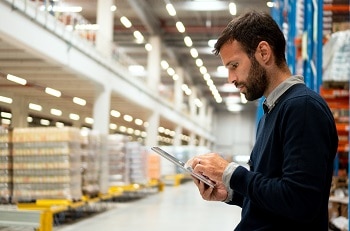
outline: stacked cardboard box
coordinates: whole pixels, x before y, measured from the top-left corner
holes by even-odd
[[[12,158],[10,146],[11,145],[10,140],[9,130],[0,126],[0,204],[3,203],[10,203],[12,192]]]

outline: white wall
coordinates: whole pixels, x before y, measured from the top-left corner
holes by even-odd
[[[216,113],[213,126],[213,130],[214,136],[216,140],[212,151],[217,152],[226,156],[232,155],[234,159],[236,155],[245,155],[249,156],[255,141],[256,127],[256,110],[250,110],[248,111],[243,111],[239,113],[232,113],[228,112]]]

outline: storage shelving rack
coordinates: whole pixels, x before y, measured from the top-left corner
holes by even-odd
[[[308,0],[275,0],[271,13],[275,20],[280,26],[286,36],[287,44],[286,56],[289,67],[293,74],[300,74],[304,76],[306,85],[318,93],[322,95],[333,110],[339,110],[349,111],[349,85],[336,89],[325,89],[323,85],[323,53],[324,35],[330,31],[332,33],[332,21],[326,17],[332,17],[336,14],[344,14],[350,16],[350,10],[349,1],[337,0],[322,0],[318,1]],[[350,155],[349,148],[349,114],[345,120],[337,120],[336,124],[340,139],[338,153],[345,153],[345,158],[349,159]],[[334,164],[335,170],[336,175],[339,167],[339,155],[337,155]],[[347,163],[347,172],[349,172],[350,166],[349,160]],[[348,186],[348,195],[350,195],[350,189]],[[347,213],[349,214],[350,210],[348,205]],[[346,203],[350,204],[348,198]],[[348,228],[350,231],[350,223]]]

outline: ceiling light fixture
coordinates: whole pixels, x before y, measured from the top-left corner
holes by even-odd
[[[133,25],[132,24],[127,17],[123,16],[120,18],[121,23],[127,28],[129,28]]]
[[[12,114],[7,112],[1,112],[1,117],[7,118],[10,119],[12,118]]]
[[[196,63],[197,67],[199,67],[203,66],[203,62],[202,59],[198,58],[197,60],[196,58]]]
[[[117,129],[117,125],[113,123],[112,122],[109,126],[110,129],[112,130],[116,130]]]
[[[121,113],[120,112],[115,110],[111,110],[110,115],[117,118],[121,116]]]
[[[61,116],[62,115],[62,111],[57,109],[53,109],[55,108],[51,109],[50,108],[50,112],[52,115]]]
[[[29,109],[37,111],[42,111],[42,106],[37,104],[31,103],[29,103]]]
[[[85,123],[89,124],[93,124],[94,123],[94,119],[89,117],[86,117],[85,119]]]
[[[142,32],[136,31],[135,30],[133,34],[136,39],[138,43],[142,43],[144,40],[144,36],[140,33]]]
[[[167,71],[168,75],[173,76],[175,74],[175,70],[172,68],[168,68]]]
[[[45,126],[49,126],[50,125],[50,121],[46,119],[40,119],[40,124]]]
[[[70,119],[73,120],[78,121],[80,118],[80,116],[76,114],[72,113],[70,113],[69,116]]]
[[[110,9],[113,13],[114,12],[117,10],[117,6],[116,5],[112,5]]]
[[[167,61],[163,60],[161,62],[161,66],[165,71],[168,67],[169,69],[169,65]]]
[[[176,15],[176,11],[172,4],[171,3],[167,3],[169,4],[166,4],[166,9],[169,15],[171,16],[175,16]]]
[[[151,44],[147,43],[145,45],[145,49],[148,51],[152,51],[152,47],[153,48]]]
[[[237,13],[237,8],[235,3],[231,2],[229,5],[229,11],[231,15],[235,16]]]
[[[8,104],[12,104],[13,101],[12,98],[7,97],[3,96],[0,96],[0,101]]]
[[[61,96],[61,92],[57,90],[47,87],[45,89],[45,93],[49,94],[56,97],[60,97]]]
[[[192,39],[188,36],[187,35],[184,39],[185,44],[187,47],[191,47],[193,44]]]
[[[133,117],[129,115],[124,115],[123,118],[125,121],[129,122],[133,121]]]
[[[74,97],[73,100],[74,103],[79,105],[84,106],[86,105],[86,100],[83,99],[78,97]]]
[[[25,79],[9,74],[8,73],[7,78],[8,80],[19,84],[22,85],[26,85],[27,83],[27,81]]]
[[[195,58],[199,57],[198,56],[198,52],[196,48],[191,48],[190,52],[192,57]]]
[[[182,22],[178,21],[177,23],[176,21],[176,27],[180,33],[184,33],[185,32],[185,28]]]

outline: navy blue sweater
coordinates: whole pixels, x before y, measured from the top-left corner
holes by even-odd
[[[234,191],[232,201],[228,203],[242,206],[242,218],[235,230],[240,231],[286,230],[297,231],[328,231],[328,204],[331,181],[333,173],[333,160],[337,151],[338,137],[333,116],[326,103],[319,95],[302,84],[296,84],[287,90],[279,99],[275,107],[263,116],[259,123],[255,145],[252,151],[249,163],[250,171],[240,166],[233,173],[230,180],[230,186]]]

